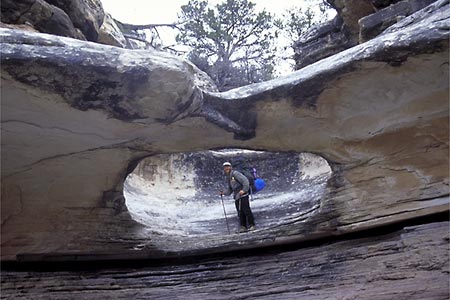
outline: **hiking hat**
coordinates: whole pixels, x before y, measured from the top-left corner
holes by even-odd
[[[231,166],[231,163],[229,162],[225,162],[224,164],[223,162],[223,167],[228,166],[232,167]]]

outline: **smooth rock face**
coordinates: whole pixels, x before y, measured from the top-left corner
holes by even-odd
[[[350,233],[447,211],[449,198],[448,145],[449,92],[448,87],[448,0],[438,2],[404,19],[374,39],[308,66],[286,77],[221,93],[202,91],[196,83],[196,70],[188,63],[170,55],[145,51],[134,51],[41,34],[1,29],[2,123],[1,191],[2,195],[2,260],[29,259],[83,259],[94,254],[95,259],[119,256],[123,258],[152,258],[202,254],[277,245]],[[211,243],[193,243],[186,239],[160,247],[150,239],[156,234],[130,217],[123,194],[125,180],[143,158],[161,154],[182,153],[225,148],[243,148],[270,151],[315,153],[327,160],[333,172],[314,214],[302,216],[279,228],[261,228],[237,241],[226,236],[218,237]]]

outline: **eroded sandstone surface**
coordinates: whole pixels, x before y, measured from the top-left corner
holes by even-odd
[[[130,262],[114,268],[107,265],[90,269],[79,269],[76,264],[69,270],[62,269],[55,265],[53,270],[43,270],[38,273],[25,270],[21,272],[2,271],[2,294],[15,299],[98,299],[102,298],[127,299],[265,299],[310,299],[314,300],[333,299],[347,299],[376,300],[397,299],[401,300],[448,299],[448,222],[436,223],[410,227],[394,232],[381,234],[377,238],[365,237],[331,243],[320,243],[299,248],[294,246],[287,249],[273,249],[262,253],[255,250],[239,256],[232,255],[196,260],[181,260],[177,264],[139,261],[134,263]]]
[[[191,64],[172,55],[154,51],[130,50],[33,32],[1,28],[1,147],[1,258],[3,262],[94,261],[112,259],[167,259],[239,253],[244,250],[269,249],[257,256],[222,258],[197,264],[101,273],[97,281],[80,282],[78,274],[60,273],[54,282],[51,273],[42,275],[40,283],[24,280],[25,272],[10,272],[2,277],[2,290],[12,297],[28,289],[36,294],[23,295],[25,299],[44,297],[76,299],[79,291],[87,299],[105,295],[107,288],[119,290],[118,299],[138,294],[144,297],[171,297],[182,294],[214,299],[227,298],[236,281],[256,270],[247,293],[234,297],[289,298],[300,295],[309,299],[339,298],[378,299],[444,299],[448,296],[448,222],[442,222],[449,210],[449,115],[448,54],[449,1],[440,0],[397,22],[375,38],[317,62],[287,76],[221,93],[216,92],[204,75]],[[273,193],[290,198],[270,202],[271,187],[267,188],[266,205],[255,204],[255,213],[262,217],[270,206],[273,218],[261,221],[256,232],[241,235],[227,234],[222,218],[195,219],[194,212],[209,216],[209,200],[174,216],[186,222],[180,227],[152,219],[140,220],[135,211],[130,210],[129,201],[145,197],[149,205],[168,205],[172,195],[188,195],[187,204],[203,193],[212,198],[213,189],[191,176],[201,162],[209,159],[208,169],[195,178],[215,181],[215,163],[220,174],[221,149],[251,149],[280,155],[310,153],[325,159],[332,171],[325,177],[290,176],[298,179],[292,187],[282,186]],[[142,182],[125,180],[152,172],[139,172],[148,165],[177,167],[176,184],[154,189],[155,178]],[[399,230],[387,236],[352,239],[349,234],[375,234],[387,226],[425,218],[427,223]],[[276,247],[319,240],[333,243],[313,245],[311,249],[283,250],[274,255]],[[290,164],[279,165],[285,174],[294,174]],[[317,178],[314,193],[296,194],[297,189],[307,192]],[[210,150],[216,151],[216,161],[201,153]],[[350,237],[346,241],[335,243],[338,237]],[[216,278],[224,285],[216,286],[212,278]],[[146,214],[157,214],[158,210],[146,210]],[[68,288],[61,286],[62,282],[74,284]],[[173,163],[173,158],[182,158],[180,164]],[[95,272],[87,275],[90,279],[99,275]],[[88,285],[93,294],[85,294]],[[224,261],[234,264],[224,268]]]
[[[2,259],[15,259],[17,255],[48,253],[117,253],[150,257],[185,251],[183,246],[169,249],[154,247],[136,250],[136,246],[151,240],[151,234],[131,219],[124,204],[123,185],[126,177],[142,158],[157,154],[195,151],[227,147],[316,153],[328,160],[333,173],[320,204],[320,212],[313,217],[296,221],[277,234],[267,231],[238,243],[227,244],[227,248],[253,247],[304,240],[356,231],[448,210],[448,0],[438,2],[401,21],[377,38],[309,66],[286,77],[221,93],[208,92],[199,88],[196,70],[189,64],[166,53],[129,50],[47,35],[1,28],[2,43]],[[201,247],[186,247],[194,252],[206,250]]]

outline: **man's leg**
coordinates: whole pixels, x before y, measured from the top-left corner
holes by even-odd
[[[250,208],[249,201],[249,197],[248,195],[246,196],[241,198],[241,215],[245,216],[244,217],[244,222],[243,224],[242,221],[242,217],[241,220],[241,225],[244,224],[244,226],[246,225],[246,221],[248,222],[248,226],[251,227],[255,225],[254,218],[253,214]]]
[[[235,204],[239,219],[241,228],[240,227],[240,231],[243,231],[245,227],[246,230],[246,216],[242,209],[242,197],[241,199],[235,200]]]

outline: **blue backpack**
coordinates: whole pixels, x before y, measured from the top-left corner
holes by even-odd
[[[241,173],[248,179],[250,187],[250,192],[253,194],[258,192],[262,190],[265,186],[265,181],[261,178],[259,177],[257,173],[256,168],[252,167],[248,167],[248,165],[244,158],[239,158],[235,160],[233,164],[233,168]]]

